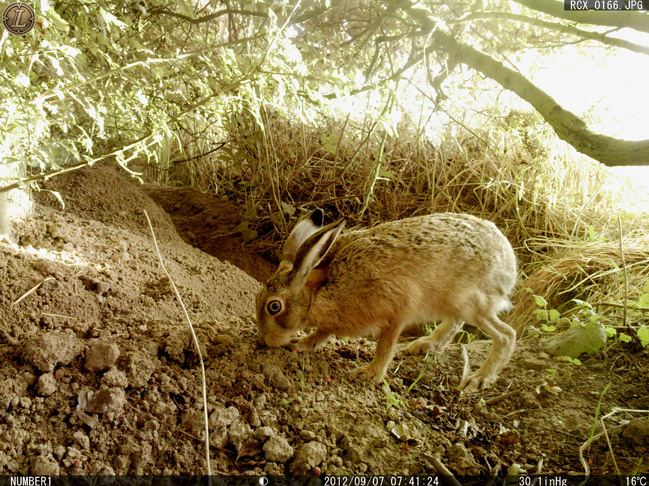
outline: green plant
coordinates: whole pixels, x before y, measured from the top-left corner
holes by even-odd
[[[599,397],[595,412],[595,416],[593,422],[589,435],[589,441],[591,441],[594,435],[601,408],[602,401],[605,394],[608,390],[612,383],[610,380],[609,383],[605,387]]]
[[[548,380],[553,381],[556,377],[558,373],[558,370],[554,368],[549,368],[545,370]]]
[[[464,330],[460,330],[458,334],[460,338],[457,338],[457,342],[460,343],[464,342],[468,345],[469,344],[475,339],[476,339],[477,335]]]
[[[541,296],[533,294],[534,301],[539,308],[533,312],[536,318],[541,322],[541,329],[546,332],[555,332],[557,329],[556,324],[560,317],[560,313],[554,309],[548,309],[548,302]],[[526,287],[526,291],[533,293],[532,289]]]
[[[386,393],[386,405],[388,413],[393,407],[404,409],[406,408],[406,404],[399,394],[392,391],[390,386],[385,377],[381,377],[384,384],[384,388]]]
[[[581,366],[582,364],[582,362],[577,358],[572,358],[568,356],[564,356],[563,358],[567,361],[577,366]]]
[[[649,347],[649,326],[642,326],[637,329],[636,333],[639,339],[642,346],[646,348]]]

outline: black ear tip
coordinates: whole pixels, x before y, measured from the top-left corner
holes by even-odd
[[[324,212],[322,209],[318,208],[312,212],[311,215],[311,220],[315,225],[319,227],[323,226],[324,220]]]

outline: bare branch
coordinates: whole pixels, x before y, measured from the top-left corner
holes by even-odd
[[[571,26],[542,20],[522,15],[503,12],[473,12],[461,18],[448,23],[466,22],[464,21],[487,19],[502,19],[522,22],[560,32],[566,34],[578,36],[585,39],[594,40],[604,44],[625,49],[642,54],[649,55],[649,47],[640,45],[621,39],[607,36],[607,33],[603,33],[588,31]]]
[[[615,11],[603,13],[596,11],[565,11],[563,1],[547,0],[514,0],[517,2],[531,9],[546,13],[555,17],[579,23],[595,25],[618,27],[626,27],[643,32],[649,32],[649,16],[646,12],[636,11]]]
[[[164,15],[176,18],[196,25],[197,24],[208,22],[224,15],[238,15],[253,16],[265,18],[268,18],[268,12],[258,12],[246,10],[226,9],[198,18],[193,18],[186,15],[159,8],[161,9],[152,9],[149,13],[152,15]]]

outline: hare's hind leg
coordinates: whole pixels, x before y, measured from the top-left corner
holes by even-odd
[[[432,353],[440,351],[449,343],[461,328],[463,324],[462,320],[451,318],[445,318],[441,324],[437,327],[430,336],[421,337],[409,344],[405,350],[406,353],[414,355],[430,352]]]
[[[467,391],[476,391],[480,389],[489,387],[497,378],[500,372],[508,362],[512,355],[515,347],[516,333],[514,329],[499,319],[493,312],[488,315],[480,315],[476,311],[474,318],[470,322],[478,327],[489,335],[492,339],[492,347],[488,356],[480,368],[476,371],[466,376],[459,385],[459,389],[467,389]]]

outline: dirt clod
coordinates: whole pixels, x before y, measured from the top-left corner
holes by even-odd
[[[286,438],[279,436],[275,436],[266,441],[263,447],[266,459],[269,461],[283,463],[292,458],[295,450],[290,445]]]
[[[287,390],[290,386],[290,382],[283,372],[278,366],[272,365],[268,365],[263,368],[263,373],[267,380],[269,380],[270,384],[275,387],[281,390]]]
[[[228,347],[234,347],[235,345],[234,339],[229,335],[225,334],[219,334],[214,337],[214,341],[216,344],[220,344],[225,346]]]
[[[114,343],[95,343],[87,350],[84,367],[89,371],[94,372],[102,371],[108,369],[116,362],[120,352],[119,347]]]
[[[311,469],[322,464],[327,455],[327,447],[322,443],[315,441],[311,441],[301,446],[297,451],[295,459],[291,465],[291,472],[294,474],[305,474]]]
[[[83,342],[76,337],[72,331],[67,330],[63,332],[53,331],[46,331],[41,334],[30,339],[23,345],[20,353],[23,359],[41,371],[46,372],[52,372],[58,366],[68,364],[81,353],[84,347]]]
[[[86,450],[86,451],[90,449],[90,440],[88,436],[82,431],[78,430],[80,431],[75,432],[73,436],[73,441],[74,439],[75,444],[79,446],[81,450]]]
[[[253,433],[251,428],[248,424],[241,420],[237,420],[233,423],[232,423],[228,429],[228,442],[234,446],[237,451],[241,451],[250,437],[251,437]]]
[[[110,367],[104,374],[101,380],[101,384],[109,388],[114,387],[126,388],[128,385],[128,380],[125,374],[121,371],[114,367]]]
[[[60,472],[60,468],[58,462],[50,455],[46,456],[40,456],[35,459],[31,467],[31,474],[35,476],[57,476]]]
[[[49,396],[55,393],[57,388],[57,384],[53,374],[51,373],[45,373],[38,378],[37,387],[37,393],[42,396]]]
[[[629,442],[639,446],[644,445],[646,450],[649,443],[649,418],[645,417],[638,417],[629,421],[622,434]]]
[[[230,426],[233,422],[239,418],[240,414],[239,410],[236,407],[232,406],[226,408],[218,403],[210,415],[208,422],[211,429],[225,428]]]

